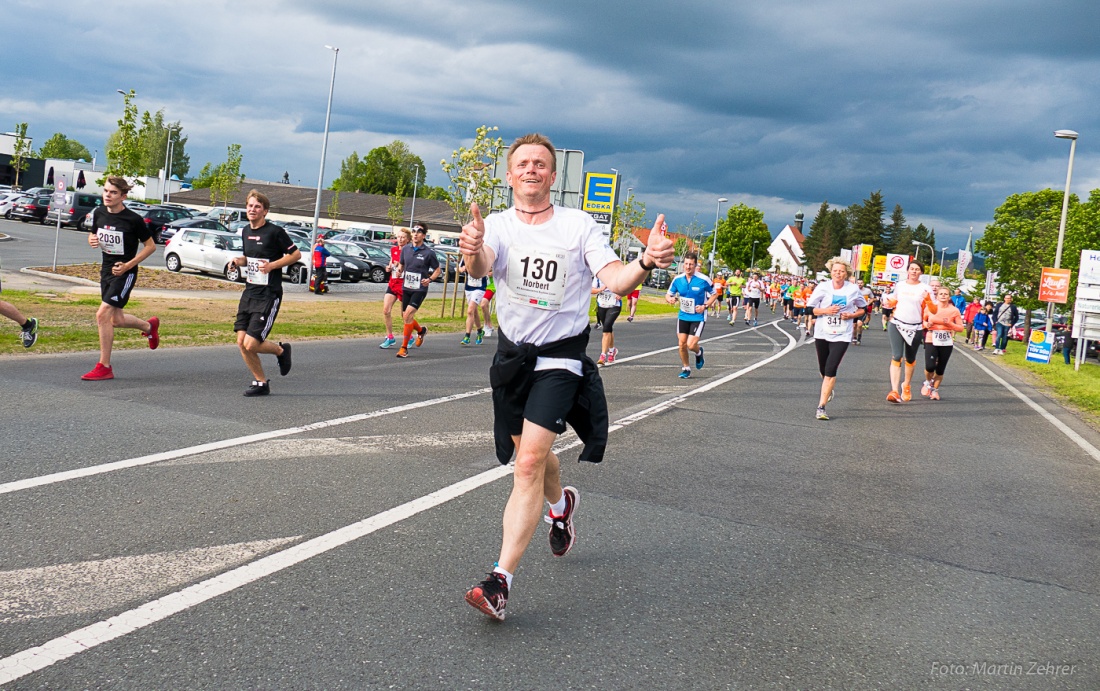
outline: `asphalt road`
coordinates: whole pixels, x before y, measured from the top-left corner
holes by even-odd
[[[487,371],[493,344],[463,349],[452,335],[433,335],[404,362],[362,340],[300,342],[290,376],[275,379],[268,399],[244,399],[248,374],[233,347],[118,352],[114,382],[81,382],[94,353],[0,357],[3,452],[0,456],[0,678],[16,688],[702,688],[1099,688],[1100,542],[1100,435],[987,359],[961,352],[951,361],[942,401],[888,407],[884,400],[888,349],[881,331],[846,355],[828,423],[812,419],[819,381],[813,352],[788,324],[707,325],[705,368],[680,381],[673,345],[673,320],[659,319],[617,325],[621,361],[604,371],[615,428],[604,464],[576,464],[577,447],[562,450],[564,480],[580,489],[577,546],[563,559],[552,558],[540,528],[516,577],[505,623],[491,622],[462,602],[463,591],[492,567],[510,479],[493,457]]]

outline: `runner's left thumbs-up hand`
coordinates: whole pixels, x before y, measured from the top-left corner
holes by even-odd
[[[462,254],[469,256],[477,255],[482,249],[485,230],[485,225],[479,207],[475,202],[470,205],[471,220],[462,227],[459,240],[459,247]]]
[[[649,235],[649,242],[643,256],[649,260],[647,263],[652,263],[662,269],[670,266],[674,258],[674,242],[667,235],[667,225],[664,214],[659,214]]]

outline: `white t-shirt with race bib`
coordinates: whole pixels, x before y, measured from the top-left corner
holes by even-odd
[[[552,220],[539,225],[521,223],[513,208],[486,217],[484,243],[496,253],[493,270],[496,281],[498,326],[502,333],[514,343],[542,345],[578,335],[588,326],[592,281],[595,274],[618,258],[590,214],[576,209],[555,206]],[[537,369],[559,366],[540,357]],[[560,366],[579,372],[579,361],[566,361],[576,363],[577,369],[567,365]]]
[[[914,324],[919,326],[922,322],[923,302],[926,296],[933,296],[933,290],[929,285],[922,282],[911,284],[906,281],[901,281],[894,285],[893,292],[888,296],[898,301],[893,313],[893,318],[907,324]]]
[[[840,312],[836,315],[817,315],[815,323],[814,338],[833,342],[850,342],[853,336],[853,319],[842,319],[840,313],[852,314],[867,305],[857,286],[846,282],[840,289],[834,288],[831,281],[826,281],[817,285],[807,302],[807,308],[826,308],[832,305],[840,305]]]

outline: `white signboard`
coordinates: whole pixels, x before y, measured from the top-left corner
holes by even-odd
[[[884,273],[884,280],[891,282],[898,282],[906,274],[906,270],[909,260],[909,256],[904,254],[886,254],[886,265]]]
[[[1078,280],[1079,284],[1100,284],[1100,250],[1087,250],[1082,250]]]

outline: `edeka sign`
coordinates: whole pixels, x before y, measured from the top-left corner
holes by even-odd
[[[585,175],[581,210],[591,213],[613,213],[616,194],[616,175],[612,173],[594,173],[590,172]]]
[[[1053,348],[1054,338],[1053,334],[1048,334],[1042,331],[1033,330],[1027,345],[1026,360],[1044,364],[1049,364]]]

